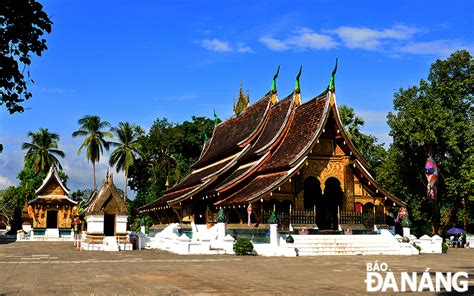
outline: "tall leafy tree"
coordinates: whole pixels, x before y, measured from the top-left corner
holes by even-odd
[[[412,86],[405,89],[401,88],[394,96],[394,112],[388,114],[388,123],[391,128],[390,135],[394,138],[383,171],[384,181],[391,191],[408,202],[411,217],[415,220],[415,230],[418,234],[431,232],[439,234],[454,225],[467,227],[474,221],[472,199],[473,194],[474,140],[473,108],[474,76],[472,58],[469,52],[462,50],[452,54],[445,60],[438,60],[432,64],[427,80],[421,79],[419,86]],[[439,174],[437,195],[434,200],[427,198],[426,181],[424,174],[424,164],[430,155],[437,164]]]
[[[338,108],[341,121],[349,137],[356,147],[358,149],[373,168],[375,175],[377,175],[380,167],[386,155],[386,151],[383,146],[384,144],[377,143],[377,138],[372,135],[368,135],[361,132],[361,128],[365,123],[364,119],[356,115],[354,109],[345,105],[342,105]]]
[[[171,123],[165,118],[156,120],[153,124],[148,133],[139,139],[143,153],[142,158],[138,159],[130,169],[129,176],[129,184],[131,189],[137,191],[137,195],[134,200],[128,203],[129,210],[131,214],[131,221],[137,218],[132,216],[135,209],[160,197],[166,189],[166,185],[167,177],[169,180],[169,186],[173,186],[189,173],[192,165],[199,157],[202,149],[203,141],[203,134],[211,135],[216,122],[211,119],[203,117],[192,117],[192,121],[187,121],[180,123]]]
[[[104,147],[107,151],[109,148],[109,141],[105,138],[112,138],[113,134],[107,131],[103,131],[104,128],[110,128],[110,123],[106,121],[101,121],[100,116],[90,115],[86,115],[78,121],[80,128],[76,131],[72,133],[73,138],[78,136],[85,137],[84,141],[78,150],[78,155],[80,155],[83,148],[87,148],[86,156],[88,161],[92,162],[93,170],[93,187],[94,191],[97,188],[96,183],[96,163],[100,161],[100,158],[103,153]]]
[[[31,63],[31,57],[33,54],[39,56],[47,49],[46,42],[43,36],[46,32],[50,34],[52,23],[47,14],[43,10],[43,6],[35,0],[1,0],[0,6],[0,105],[4,104],[6,108],[10,113],[23,112],[24,108],[19,104],[28,99],[33,95],[28,90],[28,84],[34,82],[30,78],[29,66]]]
[[[59,150],[58,147],[59,135],[55,133],[50,133],[48,129],[40,128],[38,132],[34,133],[30,131],[27,135],[31,138],[31,143],[25,142],[22,145],[22,149],[27,151],[25,157],[25,162],[30,160],[33,164],[34,169],[36,173],[41,172],[47,172],[52,165],[56,165],[60,169],[62,169],[61,165],[57,157],[64,158],[65,155],[63,151]]]
[[[123,170],[125,174],[124,201],[125,203],[127,196],[128,178],[129,168],[134,165],[136,159],[140,157],[141,151],[141,146],[139,142],[139,138],[142,134],[143,130],[135,125],[130,124],[127,122],[120,122],[118,127],[112,129],[116,136],[119,142],[110,142],[111,145],[115,147],[114,151],[111,153],[109,162],[111,166],[115,166],[117,171]]]

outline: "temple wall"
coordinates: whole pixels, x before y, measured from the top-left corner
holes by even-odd
[[[117,215],[116,218],[116,232],[117,234],[126,233],[127,223],[128,216],[126,215]]]
[[[58,206],[60,207],[41,205],[32,205],[33,217],[33,228],[46,228],[47,224],[47,211],[58,211],[57,222],[57,228],[70,228],[72,223],[72,208],[69,206]]]
[[[86,215],[87,227],[87,232],[90,233],[103,234],[104,232],[104,215],[88,215],[87,217]]]

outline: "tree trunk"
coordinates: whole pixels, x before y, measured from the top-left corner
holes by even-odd
[[[128,169],[125,169],[125,181],[124,196],[124,202],[126,205],[127,199],[127,195],[128,179]]]
[[[93,168],[93,190],[96,190],[96,172],[95,167],[95,163],[94,161],[92,162]]]

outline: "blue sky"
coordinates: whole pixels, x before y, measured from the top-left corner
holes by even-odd
[[[0,188],[17,183],[16,176],[23,166],[24,151],[20,147],[28,131],[37,131],[41,126],[59,134],[61,138],[59,145],[67,154],[62,164],[70,177],[69,186],[72,190],[91,187],[93,170],[84,155],[76,155],[82,139],[73,139],[70,134],[78,128],[77,120],[87,114],[95,114],[117,126],[121,120],[138,124],[148,129],[156,118],[166,117],[173,122],[188,120],[193,115],[211,117],[214,108],[221,118],[232,116],[232,105],[242,81],[253,102],[269,90],[274,72],[281,65],[280,75],[277,84],[280,96],[291,93],[299,65],[303,65],[301,84],[303,102],[310,99],[326,88],[336,57],[340,58],[336,82],[338,104],[350,105],[367,121],[363,131],[376,135],[382,142],[390,143],[385,116],[392,108],[393,93],[402,87],[418,84],[419,80],[426,77],[431,63],[438,58],[445,58],[456,49],[474,49],[473,26],[474,1],[339,1],[234,1],[92,1],[42,0],[46,11],[54,22],[52,33],[47,36],[48,49],[41,58],[35,58],[30,68],[35,84],[30,87],[34,97],[24,105],[28,110],[21,114],[9,115],[3,108],[0,113],[0,143],[4,143],[4,151],[0,156]],[[107,154],[98,166],[98,178],[102,179],[107,168]],[[121,173],[116,179],[121,187],[123,178]]]

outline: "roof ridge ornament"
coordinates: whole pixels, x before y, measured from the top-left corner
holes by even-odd
[[[276,85],[276,80],[278,77],[280,69],[280,64],[277,69],[277,71],[273,78],[270,93],[272,97],[272,103],[275,104],[278,102],[277,90]]]
[[[335,66],[332,72],[330,80],[328,87],[328,91],[332,91],[330,92],[335,93],[335,75],[337,71],[338,65],[338,58],[336,58],[336,61]]]
[[[295,102],[297,105],[301,105],[301,94],[300,87],[300,78],[302,70],[302,65],[300,65],[300,68],[298,73],[296,77],[295,87],[294,90]]]
[[[213,109],[213,114],[214,120],[213,118],[214,124],[214,126],[217,126],[221,121],[218,117],[216,113],[216,111],[217,110]]]
[[[238,115],[240,113],[246,109],[249,105],[249,101],[248,97],[245,96],[242,85],[242,81],[240,81],[240,88],[238,97],[237,101],[234,104],[234,109],[233,107],[234,114]]]

